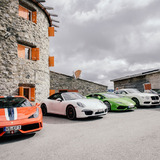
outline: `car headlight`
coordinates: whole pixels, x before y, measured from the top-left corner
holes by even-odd
[[[28,118],[37,118],[39,115],[39,109],[37,108],[35,113]]]
[[[85,107],[85,105],[83,103],[79,102],[77,102],[77,105],[80,107]]]
[[[149,99],[149,96],[144,96],[146,97],[142,96],[143,99]]]

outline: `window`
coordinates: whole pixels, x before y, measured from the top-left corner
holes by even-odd
[[[86,96],[89,97],[93,98],[94,95],[91,94],[91,95]]]
[[[52,95],[47,99],[55,100],[59,98],[61,98],[62,100],[62,98],[61,94],[57,93],[57,94]]]
[[[28,107],[29,105],[29,107],[33,105],[26,99],[21,97],[3,97],[5,98],[0,98],[0,108],[8,108],[23,107]]]
[[[121,94],[121,90],[118,90],[114,92],[117,94]]]
[[[20,96],[24,96],[25,97],[31,101],[35,101],[35,87],[31,87],[21,86],[19,88],[19,94]]]
[[[28,99],[30,99],[30,88],[24,88],[24,96]]]
[[[21,5],[19,5],[19,16],[24,18],[25,19],[29,20],[35,23],[37,23],[37,12],[36,11],[32,11],[26,7],[25,7]]]
[[[127,92],[125,91],[121,91],[120,94],[127,94]]]
[[[31,48],[29,47],[25,47],[25,59],[31,59]]]
[[[86,98],[81,95],[81,94],[74,92],[64,92],[63,94],[62,92],[62,97],[66,100],[74,100],[79,99],[83,99]]]
[[[34,61],[39,60],[39,48],[32,48],[28,46],[24,45],[18,44],[18,57],[25,59],[34,60]]]
[[[98,99],[103,99],[103,96],[96,94],[92,96],[95,98]]]

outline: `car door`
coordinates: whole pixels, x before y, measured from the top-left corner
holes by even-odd
[[[49,96],[48,104],[47,108],[49,113],[61,114],[61,109],[59,108],[61,108],[63,103],[61,102],[64,102],[59,100],[63,100],[61,96],[61,93],[56,93],[58,94],[55,94],[50,97]]]

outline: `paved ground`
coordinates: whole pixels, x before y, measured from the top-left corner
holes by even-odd
[[[0,139],[0,160],[160,160],[160,107],[155,107],[153,108],[144,108],[138,109],[134,111],[124,112],[112,112],[102,118],[94,118],[79,120],[71,121],[62,116],[50,115],[44,118],[44,126],[43,130],[33,135],[13,137]]]

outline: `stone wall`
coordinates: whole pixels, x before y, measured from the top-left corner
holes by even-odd
[[[23,18],[18,15],[19,4],[19,0],[1,0],[0,5],[0,95],[3,96],[18,94],[18,84],[31,84],[35,86],[36,102],[41,100],[45,98],[49,95],[50,81],[48,62],[49,52],[49,44],[48,31],[49,23],[47,18],[44,12],[32,2],[27,0],[23,0],[23,3],[33,8],[37,11],[37,24]],[[17,43],[21,43],[35,47],[40,49],[40,60],[36,61],[25,59],[19,58],[17,52]]]
[[[118,86],[119,89],[126,88],[136,88],[141,91],[143,92],[144,91],[144,87],[143,84],[146,83],[151,83],[152,90],[153,89],[160,89],[160,72],[158,72],[156,73],[151,74],[135,77],[129,78],[127,79],[114,81],[114,86],[115,90]]]
[[[59,92],[59,90],[79,90],[77,91],[83,95],[86,95],[91,93],[100,92],[107,92],[107,86],[99,84],[85,80],[81,79],[77,79],[77,80],[75,79],[71,76],[66,75],[50,71],[50,84],[51,88],[49,89],[54,90],[56,91],[54,92]]]
[[[160,89],[160,72],[158,72],[153,74],[147,75],[146,74],[146,78],[151,84],[152,89]]]

